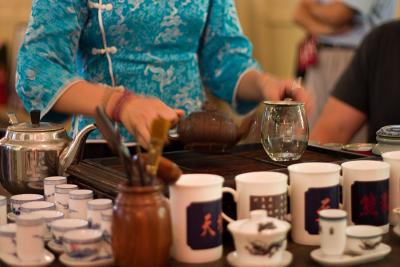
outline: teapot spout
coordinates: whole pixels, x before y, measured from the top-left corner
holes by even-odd
[[[76,159],[85,143],[87,137],[90,133],[91,132],[97,128],[94,124],[90,124],[85,127],[79,132],[71,143],[61,152],[59,160],[58,173],[59,175],[63,175],[64,176],[67,169]]]
[[[248,136],[253,125],[257,120],[257,110],[254,111],[246,116],[242,121],[240,125],[237,130],[237,134],[236,143],[245,138]]]

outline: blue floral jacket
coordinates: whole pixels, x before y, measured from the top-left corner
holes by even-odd
[[[90,82],[107,84],[111,86],[122,86],[137,93],[159,98],[171,107],[183,109],[187,114],[200,108],[205,96],[203,86],[207,87],[216,96],[230,103],[235,99],[235,89],[240,76],[247,70],[258,66],[251,56],[252,50],[249,42],[242,33],[233,0],[49,0],[34,0],[30,22],[18,57],[17,78],[17,92],[22,99],[27,110],[40,109],[45,117],[50,120],[59,119],[66,116],[50,111],[53,105],[71,83],[84,79]],[[94,122],[92,118],[76,115],[73,120],[72,135],[89,123]],[[133,137],[121,126],[121,132],[125,142],[132,141]],[[101,139],[99,132],[95,132],[89,137],[93,139]]]

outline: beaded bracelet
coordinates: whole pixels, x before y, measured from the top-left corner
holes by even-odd
[[[116,122],[121,122],[120,114],[123,106],[124,106],[125,103],[129,98],[134,96],[134,94],[128,90],[125,89],[120,97],[119,97],[114,106],[111,113],[111,118]]]

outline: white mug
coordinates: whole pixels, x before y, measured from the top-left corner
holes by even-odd
[[[348,224],[365,225],[372,225],[382,227],[383,231],[387,232],[389,228],[388,222],[389,206],[389,187],[390,165],[386,162],[370,160],[358,160],[356,161],[349,161],[342,164],[343,180],[343,205],[348,214]]]
[[[320,219],[319,223],[320,227],[320,243],[321,249],[324,255],[329,256],[338,256],[342,255],[345,250],[346,246],[346,235],[347,219],[347,215],[346,211],[338,209],[326,209],[319,212],[319,217]]]
[[[177,182],[169,187],[172,224],[173,242],[173,257],[178,261],[189,263],[203,263],[217,260],[222,257],[222,218],[221,214],[222,210],[221,206],[223,177],[217,175],[207,174],[186,174],[181,176]]]
[[[312,163],[305,163],[293,164],[288,167],[290,179],[290,201],[292,229],[292,238],[294,242],[306,245],[319,245],[320,241],[319,230],[319,219],[318,212],[324,209],[335,209],[339,208],[339,188],[340,166],[336,164],[330,163],[310,162]]]
[[[398,223],[398,219],[397,215],[393,213],[393,209],[400,206],[400,151],[394,151],[382,153],[382,157],[384,162],[390,163],[390,167],[389,190],[389,221],[391,225],[395,225]]]
[[[228,187],[223,187],[223,192],[232,193],[234,200],[237,204],[237,219],[242,219],[249,218],[250,211],[255,210],[263,209],[267,211],[268,217],[273,217],[284,220],[287,212],[287,192],[288,184],[287,186],[288,179],[287,175],[279,172],[259,171],[261,172],[252,172],[240,174],[235,177],[236,190]],[[234,221],[228,217],[227,220],[231,222]]]

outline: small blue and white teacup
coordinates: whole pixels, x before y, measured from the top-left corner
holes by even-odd
[[[35,214],[40,216],[42,217],[45,224],[45,227],[44,238],[46,241],[51,240],[52,237],[51,232],[51,223],[54,221],[65,218],[64,217],[64,215],[62,212],[55,210],[39,210],[31,212],[31,214]]]
[[[78,230],[74,230],[66,232],[63,237],[63,245],[65,253],[71,258],[77,260],[91,260],[95,258],[99,255],[102,245],[102,233],[100,230],[92,229],[80,229]]]
[[[16,225],[17,224],[14,223],[10,224],[0,225],[0,251],[1,253],[12,254],[16,253]]]
[[[383,233],[383,229],[380,227],[368,225],[353,225],[347,227],[346,232],[346,238],[347,236],[346,245],[346,251],[359,255],[371,253],[376,251],[376,248],[380,245],[382,238]]]
[[[43,195],[35,194],[19,194],[11,196],[10,201],[10,207],[13,214],[17,216],[20,215],[21,211],[20,209],[22,204],[27,203],[25,202],[39,201],[43,201],[44,199]]]
[[[72,230],[83,229],[84,229],[88,227],[88,223],[86,220],[78,219],[65,218],[63,219],[56,220],[50,223],[50,226],[53,239],[54,240],[56,244],[61,246],[63,243],[63,237],[65,233]]]

